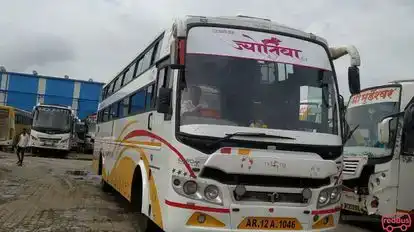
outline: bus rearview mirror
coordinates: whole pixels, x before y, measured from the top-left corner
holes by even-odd
[[[175,70],[181,70],[185,69],[185,65],[179,64],[171,64],[169,65],[170,69]]]
[[[378,142],[380,142],[382,144],[388,144],[390,140],[390,131],[391,120],[395,119],[391,117],[388,117],[381,121],[378,125]]]
[[[360,83],[359,68],[356,66],[352,66],[348,68],[348,78],[349,88],[350,92],[352,95],[360,93]]]
[[[161,87],[159,90],[159,94],[157,102],[157,112],[161,113],[165,113],[165,114],[170,112],[171,104],[171,97],[172,89],[168,88]]]

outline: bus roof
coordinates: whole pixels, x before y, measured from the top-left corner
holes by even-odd
[[[74,113],[74,112],[70,106],[59,105],[55,104],[57,105],[53,104],[37,104],[37,105],[33,107],[33,111],[38,107],[56,108],[61,109],[65,109],[70,110],[73,115]]]
[[[43,107],[58,108],[67,109],[71,109],[71,107],[69,106],[54,104],[39,104],[34,107],[41,107],[39,106]]]
[[[26,113],[31,114],[31,112],[24,110],[11,106],[4,105],[0,105],[0,109],[12,109],[19,112],[23,112]]]
[[[259,29],[280,32],[285,33],[316,40],[323,43],[327,45],[327,41],[323,38],[307,32],[297,29],[272,21],[269,19],[265,19],[248,16],[239,15],[235,16],[224,16],[214,17],[200,16],[188,15],[184,17],[179,19],[175,23],[177,26],[177,37],[186,37],[187,25],[192,24],[211,24],[227,26],[244,27],[244,28]]]

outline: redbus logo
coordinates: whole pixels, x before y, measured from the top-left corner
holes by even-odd
[[[411,219],[409,214],[405,213],[396,213],[398,214],[390,215],[384,215],[382,218],[382,226],[384,230],[388,232],[392,232],[396,229],[400,229],[402,231],[407,231],[407,229],[411,227]]]

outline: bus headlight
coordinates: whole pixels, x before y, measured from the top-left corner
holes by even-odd
[[[329,188],[323,189],[320,193],[318,197],[317,208],[320,208],[337,203],[340,200],[341,196],[341,188],[337,187],[331,187]]]
[[[61,143],[65,143],[70,139],[68,138],[64,139],[63,139],[59,142]]]
[[[331,193],[330,196],[330,200],[336,203],[337,202],[338,202],[341,196],[341,192],[340,192],[339,188],[333,188]]]
[[[213,185],[210,185],[206,187],[204,191],[204,196],[209,200],[215,200],[219,195],[219,190],[217,186]]]
[[[190,195],[195,194],[197,191],[197,187],[198,187],[196,182],[194,181],[189,181],[185,182],[183,186],[183,190],[185,194]]]
[[[172,178],[172,186],[175,192],[180,195],[191,199],[204,201],[215,204],[221,205],[223,204],[222,197],[222,193],[217,185],[209,184],[204,181],[194,180],[187,177],[177,176],[173,175]]]
[[[320,194],[318,199],[318,203],[321,205],[322,205],[326,204],[329,200],[328,192],[323,190]]]
[[[38,141],[39,140],[35,137],[31,135],[31,139],[34,141]]]

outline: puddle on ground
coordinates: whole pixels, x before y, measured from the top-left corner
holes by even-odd
[[[66,171],[66,174],[77,176],[84,176],[88,175],[88,172],[84,170],[69,170],[71,171]]]

